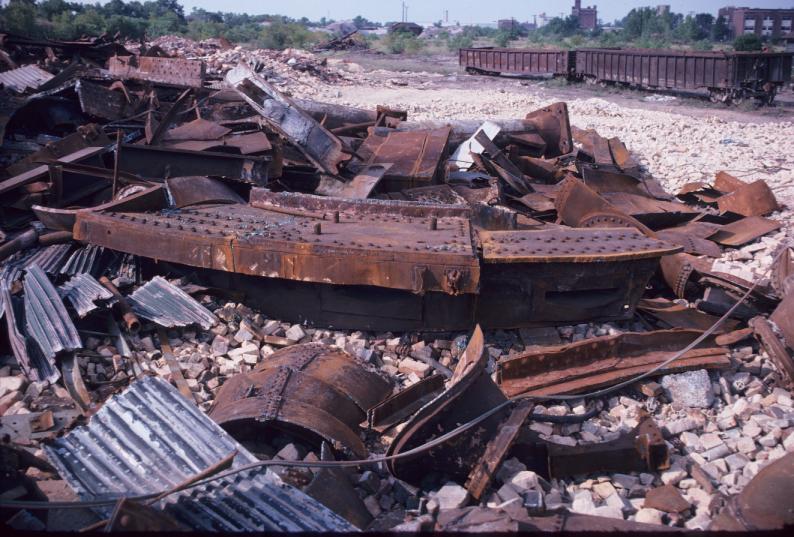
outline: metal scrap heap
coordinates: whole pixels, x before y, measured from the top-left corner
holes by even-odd
[[[110,38],[65,42],[0,35],[0,163],[0,425],[4,470],[0,503],[4,522],[17,529],[265,531],[445,530],[449,531],[723,529],[777,529],[793,523],[790,505],[794,417],[790,387],[794,377],[794,259],[789,245],[781,245],[767,280],[749,281],[720,271],[716,259],[780,229],[778,200],[764,181],[748,183],[726,173],[668,194],[621,141],[570,124],[566,103],[555,103],[510,121],[417,121],[388,105],[366,110],[291,98],[254,66],[241,63],[221,77],[201,60],[169,56],[158,46],[131,52]],[[326,47],[346,46],[347,35]]]

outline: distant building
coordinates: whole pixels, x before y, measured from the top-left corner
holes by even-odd
[[[498,20],[497,24],[498,30],[513,31],[519,31],[520,23],[516,20],[512,18],[510,19],[506,19]]]
[[[592,30],[596,29],[598,25],[597,14],[597,10],[596,6],[590,6],[583,8],[581,6],[581,0],[575,0],[574,5],[571,12],[572,16],[577,17],[579,22],[579,28],[582,29]]]
[[[794,32],[792,24],[794,20],[794,9],[762,9],[730,6],[719,9],[718,15],[725,18],[732,38],[745,34],[752,34],[773,39],[789,39],[794,38]]]
[[[545,12],[541,13],[541,14],[534,16],[534,20],[536,28],[544,27],[547,23],[555,17],[547,16]]]
[[[656,8],[656,14],[659,16],[663,16],[670,13],[670,5],[657,5]]]

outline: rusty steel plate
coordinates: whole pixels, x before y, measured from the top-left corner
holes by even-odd
[[[311,376],[332,386],[350,398],[364,412],[378,404],[391,395],[392,391],[391,383],[387,379],[375,372],[367,369],[361,362],[345,351],[334,349],[320,343],[306,343],[285,348],[277,351],[258,364],[255,369],[261,371],[279,367],[287,367]]]
[[[539,395],[577,393],[614,384],[648,370],[652,366],[658,365],[696,339],[703,332],[695,330],[665,330],[645,333],[631,333],[593,338],[566,345],[538,348],[498,362],[498,381],[505,394],[510,397],[526,393]],[[659,375],[673,372],[704,368],[726,368],[731,364],[725,349],[717,345],[712,337],[707,339],[675,361],[659,371]]]
[[[441,169],[441,164],[445,157],[451,129],[446,127],[432,130],[406,132],[387,129],[383,135],[379,129],[374,129],[357,151],[368,164],[379,164],[392,163],[391,167],[380,181],[380,189],[385,192],[408,188],[425,186],[437,182]]]
[[[729,224],[721,226],[716,232],[708,237],[708,239],[725,246],[738,247],[753,241],[758,238],[781,228],[782,224],[780,222],[758,216],[750,216]]]
[[[178,211],[162,210],[139,213],[107,211],[78,214],[74,236],[79,240],[124,252],[187,265],[258,276],[343,285],[371,285],[417,292],[436,291],[452,294],[477,292],[479,280],[479,263],[472,244],[471,227],[468,219],[456,217],[420,218],[386,214],[360,215],[352,213],[339,213],[338,218],[323,219],[308,211],[264,210],[239,204],[220,206],[196,206]]]
[[[221,181],[201,176],[183,176],[166,179],[166,187],[173,201],[175,207],[182,208],[193,205],[212,203],[244,204],[244,199]]]
[[[113,56],[108,61],[108,70],[113,77],[123,79],[133,79],[168,85],[178,86],[201,87],[204,81],[205,71],[205,65],[203,61],[178,58],[172,58],[137,56]]]
[[[717,204],[721,214],[729,212],[738,214],[744,216],[765,216],[780,209],[774,194],[764,180],[760,179],[752,183],[743,185],[731,192],[717,199]]]
[[[479,236],[482,243],[484,263],[534,263],[567,262],[583,263],[632,260],[659,257],[679,252],[681,248],[672,244],[647,237],[637,230],[624,228],[598,228],[594,229],[559,229],[544,231],[517,230],[513,231],[480,231]]]

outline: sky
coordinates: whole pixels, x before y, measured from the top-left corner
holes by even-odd
[[[179,0],[188,14],[194,6],[211,11],[218,11],[257,14],[278,14],[296,18],[307,17],[312,20],[318,20],[322,17],[338,20],[350,19],[357,15],[361,15],[371,20],[382,22],[400,20],[402,0],[290,0],[286,1],[258,0]],[[535,0],[404,0],[408,7],[408,20],[425,23],[444,19],[445,13],[448,9],[450,24],[458,21],[462,24],[494,22],[499,19],[515,18],[520,21],[532,21],[532,16],[544,12],[549,16],[569,15],[573,0],[566,0],[554,2]],[[597,4],[599,19],[606,23],[623,17],[632,7],[653,6],[660,4],[669,4],[672,11],[679,13],[702,12],[717,14],[718,9],[727,5],[770,8],[794,8],[794,0],[686,0],[636,1],[616,0],[582,0],[582,6]],[[91,4],[97,0],[87,0]]]

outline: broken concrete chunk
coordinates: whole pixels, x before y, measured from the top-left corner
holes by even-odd
[[[707,408],[711,406],[714,400],[714,396],[711,382],[708,374],[705,369],[698,370],[663,376],[661,384],[664,389],[666,394],[672,402],[688,408]]]

